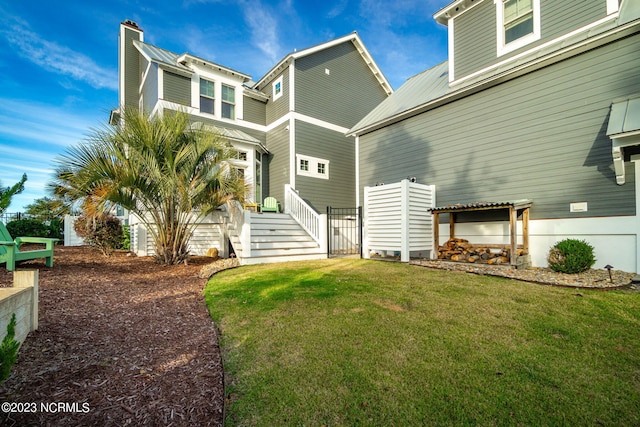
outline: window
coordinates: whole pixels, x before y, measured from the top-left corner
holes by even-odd
[[[497,8],[497,24],[498,32],[497,36],[498,44],[498,56],[502,55],[522,47],[536,40],[540,39],[540,0],[494,0]]]
[[[233,87],[222,85],[222,110],[221,114],[222,118],[225,118],[235,120],[235,90]]]
[[[312,157],[298,154],[295,156],[297,157],[298,167],[297,174],[316,178],[329,179],[329,161],[327,160]]]
[[[200,111],[205,113],[214,114],[214,110],[215,98],[214,82],[203,79],[200,79]]]
[[[533,32],[533,5],[532,0],[506,0],[504,3],[504,20],[505,42],[507,44]]]
[[[273,83],[272,87],[273,91],[273,101],[274,101],[281,97],[283,93],[283,77],[281,76]]]

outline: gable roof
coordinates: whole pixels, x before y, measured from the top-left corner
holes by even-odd
[[[624,0],[621,4],[620,16],[615,20],[607,23],[603,27],[586,32],[580,32],[557,42],[558,48],[548,50],[535,50],[531,53],[498,66],[489,74],[481,74],[458,84],[450,84],[448,77],[448,60],[409,79],[392,95],[380,104],[351,129],[347,132],[347,136],[354,136],[368,133],[468,95],[555,63],[618,39],[640,32],[640,6],[630,0]],[[458,5],[462,0],[455,2],[450,6]]]
[[[274,78],[293,61],[296,59],[304,57],[346,42],[352,42],[375,77],[382,88],[389,95],[393,93],[393,89],[380,69],[364,45],[358,34],[354,32],[339,38],[320,44],[299,51],[295,51],[287,55],[258,81],[255,87],[259,88],[264,84],[270,81]]]

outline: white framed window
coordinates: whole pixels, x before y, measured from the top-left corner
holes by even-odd
[[[200,78],[200,111],[204,113],[214,114],[215,108],[214,109],[215,101],[215,85],[213,81]]]
[[[297,169],[297,174],[299,175],[325,179],[329,179],[329,160],[322,159],[298,154],[296,155]]]
[[[540,0],[494,0],[496,6],[497,26],[497,50],[498,56],[511,52],[535,41],[540,39],[541,35],[540,26]]]
[[[221,117],[233,120],[235,120],[235,88],[223,84],[221,88],[221,99],[222,103],[221,112]]]
[[[283,94],[283,76],[280,76],[279,78],[274,81],[272,85],[273,95],[273,101],[274,101],[280,98]]]

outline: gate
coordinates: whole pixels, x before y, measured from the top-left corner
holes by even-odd
[[[362,258],[362,207],[350,208],[334,208],[328,205],[327,209],[328,233],[328,257],[348,256],[357,255]]]

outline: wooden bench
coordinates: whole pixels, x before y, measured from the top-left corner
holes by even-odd
[[[59,239],[52,238],[30,237],[18,237],[13,239],[6,228],[7,227],[0,221],[0,264],[5,263],[8,271],[15,271],[16,262],[26,260],[45,258],[45,263],[47,267],[53,267],[54,245]],[[31,243],[44,244],[46,248],[20,252],[20,248],[23,243]]]

